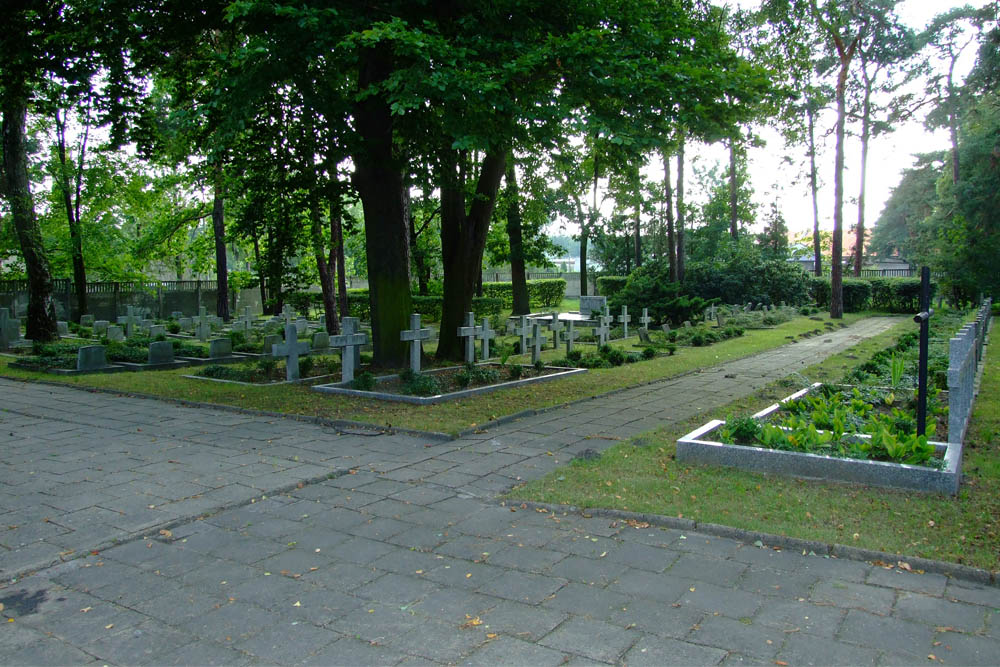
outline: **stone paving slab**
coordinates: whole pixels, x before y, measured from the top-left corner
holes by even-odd
[[[636,529],[613,521],[497,507],[495,493],[567,462],[581,449],[604,449],[618,438],[726,401],[892,325],[896,320],[876,319],[762,355],[548,412],[449,443],[401,435],[363,436],[299,422],[0,380],[0,483],[0,572],[13,572],[83,553],[89,553],[3,585],[0,648],[5,664],[123,663],[128,664],[713,664],[833,661],[884,664],[923,661],[932,653],[946,663],[985,664],[1000,654],[1000,590],[928,575],[884,571],[868,564],[758,548],[729,539],[655,528]],[[110,547],[108,536],[150,534]],[[714,393],[697,401],[686,400],[710,384]],[[158,519],[172,526],[168,533],[157,532]],[[185,514],[205,517],[177,523]]]

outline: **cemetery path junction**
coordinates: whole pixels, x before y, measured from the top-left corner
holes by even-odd
[[[495,497],[518,482],[543,476],[580,453],[716,408],[893,326],[899,319],[870,318],[844,329],[694,373],[567,406],[449,442],[399,434],[366,436],[296,421],[0,379],[0,616],[0,654],[5,664],[514,664],[926,664],[994,664],[1000,652],[1000,589],[938,575],[901,573],[864,563],[760,548],[736,540],[576,515],[561,516],[499,505]]]

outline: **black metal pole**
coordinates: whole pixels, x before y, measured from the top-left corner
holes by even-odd
[[[914,319],[920,326],[918,380],[917,431],[917,436],[926,434],[926,420],[927,398],[929,326],[929,319],[932,313],[930,306],[930,268],[925,266],[921,270],[920,312]]]

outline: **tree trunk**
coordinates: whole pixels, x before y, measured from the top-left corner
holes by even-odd
[[[82,236],[80,228],[80,203],[86,144],[86,138],[89,133],[89,123],[85,129],[84,139],[81,144],[78,167],[75,176],[75,188],[71,191],[70,182],[70,167],[67,156],[65,136],[65,120],[61,119],[58,110],[54,113],[57,137],[57,150],[60,163],[59,186],[63,196],[63,203],[66,211],[70,240],[74,285],[77,309],[69,315],[79,323],[80,316],[88,312],[86,272],[82,248]]]
[[[738,195],[737,172],[737,146],[735,136],[730,138],[729,145],[729,191],[730,235],[733,240],[738,239]]]
[[[410,251],[413,264],[413,271],[416,275],[419,296],[427,296],[429,292],[429,284],[427,263],[423,253],[419,246],[419,236],[417,232],[415,219],[411,215],[409,227],[410,241]]]
[[[818,191],[815,142],[815,114],[810,104],[807,110],[810,168],[810,184],[813,213],[813,239],[814,261],[814,275],[822,276],[822,265],[821,244],[818,213]]]
[[[866,84],[863,101],[862,120],[861,148],[860,183],[858,199],[858,220],[856,229],[853,276],[860,279],[863,259],[865,231],[865,206],[867,162],[870,137],[871,132],[870,125],[871,106],[870,102],[871,84],[866,80]]]
[[[848,73],[849,61],[842,62],[838,77],[836,90],[837,112],[834,187],[835,203],[832,248],[830,318],[843,318],[842,270],[843,210],[844,188],[844,147],[846,116],[846,84]]]
[[[634,235],[634,250],[635,268],[641,267],[642,262],[641,224],[641,187],[637,169],[637,180],[635,186],[635,207],[633,227]]]
[[[437,359],[463,359],[463,348],[456,330],[463,325],[464,314],[470,311],[474,291],[482,272],[482,256],[499,186],[505,172],[506,152],[488,152],[482,161],[475,193],[467,213],[464,183],[464,170],[460,173],[458,169],[460,159],[452,149],[444,149],[441,162],[443,166],[440,182],[441,190],[441,231],[444,291],[442,316]]]
[[[318,197],[313,196],[310,202],[310,232],[314,255],[317,266],[323,302],[327,333],[336,334],[339,330],[339,323],[336,300],[336,287],[333,266],[335,259],[335,251],[331,249],[328,258],[322,233],[321,211]],[[331,209],[331,217],[335,214]]]
[[[267,289],[264,272],[261,263],[261,257],[259,239],[256,229],[253,230],[252,236],[255,260],[259,281],[259,289],[261,300],[262,313],[266,313],[267,295]]]
[[[677,258],[675,232],[675,226],[673,204],[673,191],[672,178],[670,166],[670,156],[665,150],[663,153],[664,176],[665,211],[668,245],[669,277],[672,282],[677,282]]]
[[[393,142],[394,129],[391,110],[383,96],[369,89],[382,83],[391,75],[393,68],[390,49],[385,46],[361,50],[358,90],[368,95],[355,104],[354,114],[357,133],[362,144],[352,157],[355,165],[353,180],[363,205],[369,282],[369,295],[375,365],[386,367],[403,367],[407,358],[407,346],[400,338],[400,332],[408,328],[412,306],[409,281],[408,222],[402,171],[395,154]]]
[[[677,280],[683,282],[685,273],[685,224],[684,191],[685,136],[681,133],[678,155],[677,198],[677,227],[676,231],[677,255]]]
[[[958,104],[957,97],[954,86],[954,70],[958,55],[952,54],[947,78],[948,94],[948,119],[951,147],[952,169],[952,179],[953,185],[957,184],[960,176],[959,159],[958,120]]]
[[[346,263],[344,250],[342,218],[338,215],[331,215],[330,223],[331,227],[331,250],[335,255],[337,270],[338,309],[341,318],[349,316],[349,308],[346,277]]]
[[[223,170],[221,158],[216,158],[219,160],[214,167],[213,200],[212,218],[215,248],[217,287],[217,316],[228,322],[230,320],[227,259],[225,240],[224,198],[225,194],[224,189]]]
[[[588,243],[589,223],[584,222],[581,216],[580,252],[579,255],[580,267],[579,271],[580,283],[580,292],[581,296],[588,296],[588,290],[587,259]]]
[[[520,203],[520,195],[516,177],[515,165],[511,155],[506,170],[506,182],[508,193],[508,204],[506,229],[509,237],[512,279],[513,305],[512,315],[527,315],[530,311],[530,307],[526,276],[526,269],[523,254],[522,223]]]
[[[2,150],[4,188],[11,216],[18,238],[27,273],[29,297],[26,327],[26,337],[35,341],[46,342],[58,339],[55,309],[52,299],[52,278],[33,204],[28,175],[28,159],[26,147],[25,126],[27,110],[27,95],[8,89],[3,95],[2,112]]]

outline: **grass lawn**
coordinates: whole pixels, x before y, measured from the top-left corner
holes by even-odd
[[[1000,344],[988,347],[987,364],[965,448],[962,489],[956,498],[942,496],[792,479],[723,468],[679,465],[675,460],[676,439],[712,418],[758,410],[802,386],[786,379],[716,412],[642,436],[642,446],[632,442],[614,446],[595,461],[579,461],[514,491],[512,498],[587,507],[603,507],[680,517],[763,532],[965,564],[997,571],[1000,565]],[[908,322],[801,372],[811,381],[834,381],[913,325]]]
[[[593,369],[584,374],[556,381],[499,391],[432,406],[418,406],[318,393],[306,387],[285,385],[253,387],[196,381],[180,377],[193,369],[63,377],[9,368],[5,357],[0,357],[0,376],[19,379],[42,379],[86,387],[96,387],[269,411],[317,416],[453,434],[500,417],[517,413],[529,408],[545,408],[601,394],[609,391],[669,377],[777,347],[801,333],[824,327],[825,316],[820,320],[800,317],[771,329],[748,330],[744,336],[705,347],[679,348],[675,355],[609,369]],[[564,357],[565,349],[553,350],[551,346],[541,357],[546,360]],[[847,325],[864,318],[864,314],[847,314],[842,321]],[[632,337],[626,344],[631,348],[639,339]],[[527,363],[527,356],[510,359]]]

